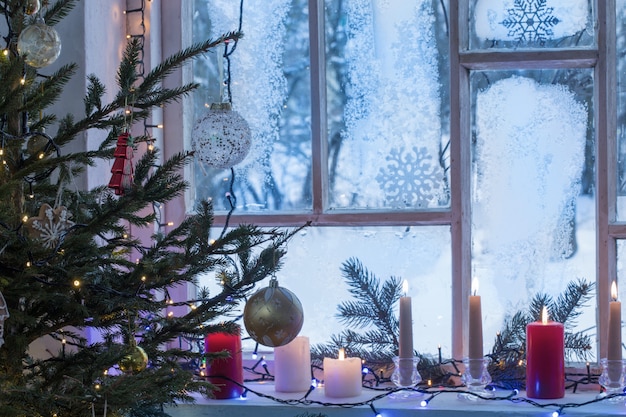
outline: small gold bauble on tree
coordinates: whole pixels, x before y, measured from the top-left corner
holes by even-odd
[[[24,4],[24,12],[28,15],[33,15],[39,11],[41,6],[41,4],[39,0],[26,0]]]
[[[46,25],[42,17],[38,16],[35,23],[25,28],[20,34],[18,38],[17,47],[19,54],[24,57],[25,63],[35,68],[41,68],[51,64],[59,57],[61,50],[61,40],[56,30],[50,26]]]
[[[191,134],[192,147],[196,158],[203,166],[220,169],[231,168],[243,160],[247,155],[251,146],[251,132],[247,122],[238,112],[232,110],[232,103],[213,103],[208,111],[197,123],[194,127]]]
[[[121,371],[125,373],[138,373],[146,369],[148,362],[148,357],[144,349],[138,346],[134,346],[130,348],[128,353],[121,359],[118,365]]]
[[[244,308],[243,318],[246,329],[253,340],[265,346],[274,347],[285,345],[294,339],[301,330],[303,323],[303,310],[299,299],[289,290],[279,286],[277,280],[273,276],[268,287],[261,289],[251,296]]]

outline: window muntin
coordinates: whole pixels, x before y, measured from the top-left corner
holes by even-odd
[[[547,48],[570,48],[591,47],[595,44],[593,2],[589,0],[533,0],[525,1],[503,0],[471,0],[470,49],[488,49],[497,48],[501,49],[532,48],[538,49]]]
[[[555,298],[573,281],[581,279],[595,283],[596,247],[596,207],[594,159],[595,138],[588,124],[592,117],[593,76],[590,69],[574,70],[544,70],[517,72],[493,71],[477,71],[471,73],[473,125],[472,166],[472,259],[473,275],[480,279],[480,289],[490,295],[484,297],[487,311],[495,313],[486,324],[489,341],[501,325],[496,319],[494,324],[491,318],[509,315],[530,302],[535,295],[543,293]],[[573,331],[590,330],[595,335],[595,306],[590,303],[579,318]]]

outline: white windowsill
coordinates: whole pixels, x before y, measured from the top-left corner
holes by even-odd
[[[196,396],[196,404],[183,404],[167,408],[166,412],[174,417],[234,416],[241,417],[286,417],[307,416],[316,417],[320,414],[329,417],[374,417],[374,413],[368,405],[346,408],[337,406],[313,404],[309,405],[285,405],[268,398],[262,398],[249,391],[246,399],[222,400],[211,400]],[[429,417],[451,417],[460,415],[483,416],[504,416],[511,417],[534,416],[549,417],[558,407],[539,407],[524,403],[514,403],[505,400],[472,402],[458,399],[455,393],[443,393],[436,397],[425,407],[421,407],[420,403],[426,396],[408,399],[385,397],[374,402],[375,409],[384,417],[407,417],[419,414]],[[606,400],[597,403],[575,407],[568,407],[563,410],[564,416],[575,416],[598,417],[623,415],[626,411],[624,404],[613,404]],[[318,388],[308,395],[307,399],[328,404],[367,402],[381,392],[365,389],[360,396],[343,399],[328,398],[324,395],[323,388]],[[581,404],[596,398],[598,391],[580,391],[576,393],[567,392],[564,398],[556,400],[535,400],[541,404]],[[275,393],[273,383],[253,383],[245,385],[251,390],[280,399],[301,399],[304,393]],[[525,392],[521,392],[518,396],[523,397]]]

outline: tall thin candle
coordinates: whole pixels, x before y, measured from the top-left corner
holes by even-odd
[[[412,320],[412,311],[411,298],[406,295],[408,291],[408,282],[404,279],[403,286],[403,290],[404,296],[400,297],[399,310],[399,358],[413,358],[413,343]]]
[[[472,294],[469,298],[469,359],[483,359],[483,335],[482,322],[481,297],[477,295],[478,287],[478,281],[475,277],[472,283]]]
[[[622,351],[621,320],[621,303],[618,299],[618,294],[616,282],[614,280],[611,286],[611,297],[612,301],[610,303],[608,329],[608,349],[607,360],[622,360]]]
[[[469,352],[468,356],[469,360],[469,370],[470,374],[473,378],[478,379],[481,377],[483,370],[483,339],[482,320],[481,297],[477,295],[478,289],[478,281],[475,277],[472,282],[472,294],[469,298],[469,339],[468,337]]]

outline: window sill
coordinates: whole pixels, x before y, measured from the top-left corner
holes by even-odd
[[[373,410],[367,405],[353,407],[335,406],[330,404],[348,404],[366,402],[377,396],[381,392],[364,389],[360,396],[346,399],[336,399],[325,397],[323,389],[319,388],[312,392],[306,399],[326,404],[296,405],[286,405],[268,398],[263,398],[250,391],[245,399],[222,400],[210,400],[196,395],[196,404],[182,404],[167,408],[166,412],[174,417],[234,416],[243,417],[285,417],[304,416],[317,417],[318,415],[330,417],[375,417]],[[385,397],[375,401],[374,406],[381,417],[406,417],[413,416],[417,413],[430,417],[454,417],[461,414],[485,417],[507,415],[507,417],[537,416],[546,417],[559,410],[559,406],[540,407],[525,403],[514,403],[508,400],[486,401],[468,401],[458,399],[456,393],[444,393],[434,398],[426,407],[421,407],[420,403],[426,396],[405,399]],[[572,416],[600,417],[624,415],[624,403],[614,404],[607,401],[596,402],[578,407],[566,407],[562,413]],[[564,398],[556,400],[535,400],[539,404],[582,404],[596,398],[598,391],[580,391],[576,393],[567,392]],[[246,384],[252,391],[283,400],[295,400],[303,397],[303,393],[276,393],[272,383]],[[520,398],[525,394],[521,391]]]

